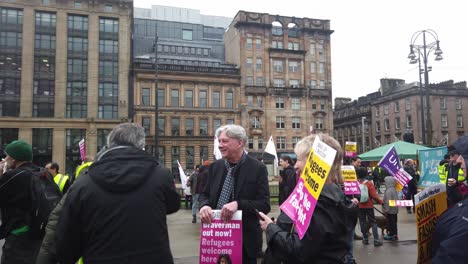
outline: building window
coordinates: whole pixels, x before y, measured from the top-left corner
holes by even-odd
[[[273,63],[274,71],[277,72],[283,72],[283,61],[279,60],[274,60]]]
[[[246,38],[246,49],[252,49],[252,38]]]
[[[257,104],[258,108],[263,108],[263,97],[259,96],[257,96]]]
[[[253,59],[251,58],[247,58],[246,61],[246,67],[247,69],[251,69],[253,65]]]
[[[456,110],[461,110],[462,108],[462,98],[456,98],[456,104],[455,102]]]
[[[292,128],[295,129],[299,129],[301,128],[301,124],[300,117],[292,117]]]
[[[173,89],[172,91],[171,89],[171,106],[174,107],[179,107],[179,90],[177,90]]]
[[[257,116],[253,116],[251,120],[251,127],[254,128],[259,128],[261,127],[260,118]]]
[[[411,110],[411,99],[409,98],[405,98],[405,110]]]
[[[157,127],[158,135],[163,136],[165,135],[165,118],[163,117],[159,118],[158,117],[158,122]]]
[[[291,109],[294,110],[300,110],[300,99],[298,98],[292,98],[291,103]]]
[[[279,129],[284,129],[285,127],[285,117],[283,116],[277,116],[276,119],[276,128]]]
[[[399,112],[399,103],[400,102],[396,101],[394,103],[394,112]]]
[[[41,27],[50,27],[55,28],[56,24],[56,14],[52,13],[44,12],[36,12],[35,17],[35,25]]]
[[[276,21],[275,20],[272,24],[272,35],[277,36],[282,36],[283,34],[283,26],[280,22]]]
[[[323,130],[325,128],[324,125],[324,121],[323,117],[317,117],[315,120],[315,129],[318,130]]]
[[[192,118],[188,118],[184,121],[186,121],[185,128],[185,135],[188,136],[193,136],[194,134],[194,119]]]
[[[119,52],[119,42],[116,40],[106,40],[100,39],[99,42],[99,53],[113,55],[117,55]]]
[[[185,40],[193,40],[193,32],[194,31],[190,30],[183,29],[182,32],[182,39]]]
[[[186,169],[194,169],[194,147],[192,146],[187,146],[186,149]]]
[[[262,40],[260,39],[255,39],[256,48],[257,50],[261,50],[262,48]]]
[[[73,32],[75,30],[83,31],[87,31],[88,29],[88,18],[87,16],[69,15],[68,18],[68,30],[69,32]]]
[[[69,118],[86,118],[87,114],[87,104],[85,103],[68,103],[67,101],[66,110],[66,117]]]
[[[186,90],[185,93],[185,103],[184,101],[185,107],[191,107],[189,108],[193,107],[193,91],[191,90]]]
[[[233,92],[227,92],[226,95],[226,101],[225,105],[227,109],[228,108],[232,109],[233,107]]]
[[[221,128],[221,119],[213,119],[213,133],[214,135],[216,131],[220,126]]]
[[[180,134],[180,119],[178,118],[172,118],[171,121],[171,135],[174,136],[179,136]]]
[[[289,71],[290,73],[294,73],[299,71],[298,64],[298,62],[296,61],[289,61]]]
[[[400,128],[400,117],[396,117],[395,120],[395,129],[399,130]]]
[[[284,109],[284,98],[282,97],[277,97],[276,99],[276,103],[275,105],[276,109]]]
[[[320,102],[320,109],[321,111],[325,111],[325,107],[326,101],[325,99],[321,99]]]
[[[288,42],[288,49],[291,50],[299,50],[299,43],[292,42]]]
[[[457,128],[463,128],[463,116],[461,115],[457,115],[456,119],[457,121]]]
[[[261,70],[262,68],[262,59],[261,58],[257,58],[256,61],[256,68],[257,70]]]
[[[200,159],[203,161],[208,160],[208,146],[200,146]]]
[[[389,111],[389,106],[390,105],[386,104],[384,106],[384,115],[388,115]]]
[[[284,137],[276,137],[276,145],[277,149],[286,149],[286,138]]]
[[[318,88],[321,89],[325,89],[325,81],[324,80],[320,80],[320,84]]]
[[[317,100],[316,99],[312,99],[312,109],[315,110],[317,109]]]
[[[378,117],[380,116],[380,110],[378,106],[376,107],[375,108],[375,116]]]
[[[212,93],[212,107],[215,108],[220,108],[220,93],[219,91],[215,91],[213,92]]]
[[[49,102],[45,103],[34,103],[33,106],[33,117],[53,117],[54,115],[54,103],[52,102]]]
[[[447,107],[446,97],[440,97],[440,109],[444,110],[448,108]]]
[[[375,130],[376,132],[380,132],[380,121],[376,121],[375,123],[376,127],[375,125]]]
[[[54,35],[48,35],[40,34],[36,34],[35,37],[35,49],[47,49],[54,50],[56,46],[55,47],[56,41],[56,36]],[[21,43],[19,43],[20,45],[21,47]]]
[[[281,41],[272,41],[272,48],[284,49],[283,48],[283,42]]]
[[[299,80],[297,80],[291,79],[290,81],[289,79],[289,84],[291,88],[299,88],[300,84],[299,86]]]
[[[103,119],[116,119],[118,115],[117,105],[99,105],[98,108],[98,118]]]
[[[447,128],[448,126],[448,122],[447,115],[441,115],[441,124],[442,128]]]
[[[258,147],[259,151],[261,149],[263,149],[263,138],[258,138]]]
[[[87,38],[75,37],[68,37],[68,51],[75,52],[87,52],[88,50],[88,40]]]
[[[310,86],[312,89],[316,89],[317,87],[317,81],[315,80],[310,80]]]
[[[314,74],[315,72],[316,74],[316,63],[315,62],[311,62],[310,65],[310,73]]]
[[[158,106],[163,107],[165,106],[165,90],[163,89],[159,89],[157,90],[158,96]]]
[[[246,76],[246,85],[251,86],[253,86],[254,83],[253,78],[252,76],[248,76],[247,78]]]
[[[247,98],[247,106],[249,107],[253,107],[253,96],[250,96],[250,94]]]
[[[141,104],[144,105],[150,105],[150,88],[142,88],[141,91]]]
[[[112,12],[112,5],[108,4],[106,4],[104,8],[104,11],[107,12]]]
[[[207,106],[207,92],[205,91],[200,91],[199,94],[199,107],[204,108],[208,107]]]
[[[229,126],[230,125],[235,124],[234,119],[227,119],[226,122]]]
[[[309,52],[312,59],[316,58],[315,57],[316,50],[315,49],[316,44],[314,43],[310,43],[310,48]]]
[[[200,119],[200,134],[201,136],[205,136],[208,135],[208,120],[206,119]]]
[[[151,134],[151,117],[142,117],[142,127],[144,128],[145,134],[146,136],[150,136]]]
[[[319,62],[319,74],[324,74],[325,72],[325,63],[321,62],[320,64]]]
[[[180,160],[180,147],[178,146],[172,146],[171,149],[171,161],[172,175],[175,177],[179,176],[178,167],[178,163],[176,162]]]
[[[274,79],[274,87],[280,88],[285,86],[284,79]]]
[[[110,83],[99,83],[99,97],[118,97],[118,84]]]
[[[84,129],[66,129],[66,147],[65,145],[66,153],[66,157],[65,157],[67,172],[72,173],[73,173],[73,171],[77,166],[81,164],[80,152],[79,147],[79,141],[86,138],[86,130]]]
[[[323,44],[318,44],[318,51],[320,58],[321,61],[323,61],[325,56],[324,49],[324,48]]]
[[[412,128],[412,120],[411,115],[410,115],[406,117],[406,127],[408,128]]]
[[[104,18],[100,18],[100,32],[103,33],[118,33],[119,31],[119,23],[118,19]]]
[[[248,147],[249,149],[253,149],[254,147],[254,139],[251,137],[249,137],[248,140]]]
[[[385,119],[384,121],[384,125],[385,131],[389,131],[390,129],[389,119]]]
[[[75,0],[74,3],[73,7],[74,5],[74,8],[81,8],[81,1],[79,0]]]
[[[264,85],[263,78],[264,77],[256,77],[256,86],[263,86]]]

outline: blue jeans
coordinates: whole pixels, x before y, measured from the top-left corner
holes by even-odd
[[[196,216],[196,214],[198,210],[199,200],[198,202],[200,194],[198,193],[196,193],[192,195],[192,215],[195,216]]]

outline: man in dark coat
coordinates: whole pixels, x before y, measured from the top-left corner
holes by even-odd
[[[259,242],[261,231],[255,209],[266,214],[270,211],[268,177],[268,173],[265,165],[256,159],[248,156],[244,150],[245,143],[247,142],[247,136],[244,128],[237,125],[227,125],[219,128],[216,132],[217,137],[219,141],[219,149],[222,155],[223,159],[218,160],[209,167],[206,183],[200,196],[200,215],[202,223],[211,223],[213,216],[212,209],[217,209],[221,210],[221,218],[227,221],[231,220],[234,213],[238,210],[242,210],[243,254],[243,263],[246,264],[256,263],[256,254],[260,251]]]
[[[173,263],[173,258],[170,250],[166,219],[166,215],[176,212],[180,207],[180,196],[176,190],[169,171],[161,166],[155,158],[144,151],[144,129],[138,124],[125,123],[117,126],[110,133],[107,140],[109,149],[101,154],[91,166],[87,175],[78,178],[69,190],[59,217],[56,230],[57,256],[60,263],[69,264],[75,263],[82,255],[85,264],[133,263]]]
[[[0,238],[5,240],[2,257],[0,263],[12,264],[25,264],[34,263],[35,258],[41,242],[39,238],[33,238],[29,233],[29,224],[28,217],[32,211],[31,188],[31,177],[34,177],[32,172],[38,168],[31,163],[33,157],[31,145],[23,141],[12,141],[5,149],[6,158],[0,162],[0,203],[1,215]]]

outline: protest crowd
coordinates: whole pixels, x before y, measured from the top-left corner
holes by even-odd
[[[323,134],[313,134],[303,138],[294,146],[295,157],[274,154],[279,171],[278,180],[280,213],[274,218],[267,215],[271,211],[268,167],[260,160],[249,155],[245,149],[248,138],[244,128],[237,125],[223,125],[216,130],[218,158],[198,165],[192,174],[186,177],[181,167],[186,208],[191,211],[193,225],[200,222],[200,263],[243,263],[248,264],[261,263],[356,263],[353,253],[353,244],[359,239],[364,246],[381,247],[385,242],[398,244],[398,216],[400,207],[410,215],[415,215],[418,223],[418,250],[417,263],[466,263],[468,256],[465,244],[468,237],[468,185],[466,169],[468,148],[461,144],[450,144],[439,163],[437,182],[421,189],[424,174],[420,173],[421,165],[417,159],[399,159],[396,151],[390,151],[374,167],[357,156],[345,157],[345,151],[333,137]],[[22,140],[12,141],[5,147],[0,167],[0,201],[1,217],[0,238],[5,240],[0,264],[6,264],[141,263],[174,263],[169,242],[167,215],[177,212],[181,206],[181,196],[168,169],[164,168],[155,157],[145,151],[145,132],[139,124],[124,123],[115,127],[107,136],[107,145],[95,157],[83,155],[82,162],[73,175],[65,175],[56,162],[51,161],[42,168],[32,163],[33,155],[31,144]],[[378,228],[384,228],[388,232],[379,235]],[[266,239],[266,251],[262,251],[264,235]]]

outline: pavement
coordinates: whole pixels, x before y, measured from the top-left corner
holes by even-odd
[[[395,263],[415,263],[417,259],[416,228],[416,221],[415,214],[407,214],[406,208],[400,208],[398,216],[398,226],[399,242],[390,242],[384,241],[384,245],[380,247],[374,247],[370,238],[370,245],[363,245],[361,241],[354,241],[354,256],[357,263]],[[176,213],[168,216],[168,225],[171,249],[176,264],[193,264],[198,263],[199,247],[200,223],[192,224],[191,210],[182,208]],[[272,212],[268,215],[276,218],[279,214],[279,210],[278,205],[272,205]],[[356,228],[356,233],[361,235],[359,224]],[[263,249],[267,245],[263,242]],[[378,205],[377,209],[382,209]],[[380,214],[376,211],[376,215]]]

